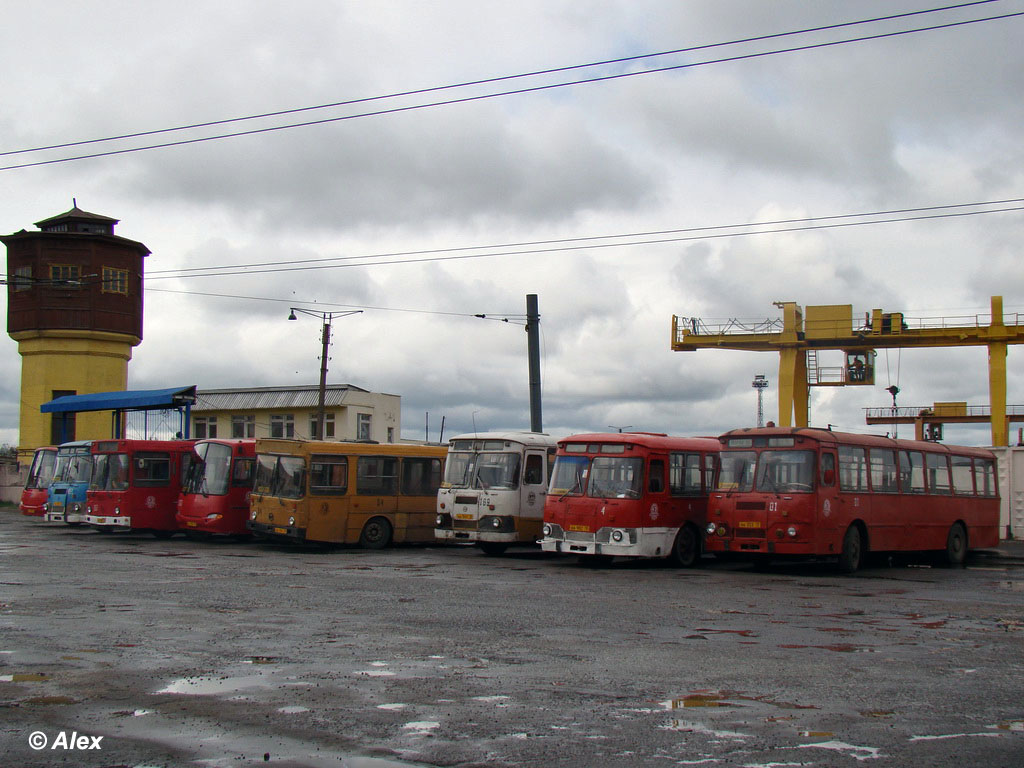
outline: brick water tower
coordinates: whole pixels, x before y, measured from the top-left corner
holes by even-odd
[[[110,412],[83,413],[70,421],[59,414],[42,414],[39,406],[62,395],[126,390],[128,361],[142,338],[144,258],[150,253],[144,244],[114,235],[115,219],[83,211],[75,205],[70,211],[36,223],[39,231],[21,231],[0,237],[7,248],[8,333],[17,343],[22,358],[19,457],[39,446],[73,440],[111,437]]]

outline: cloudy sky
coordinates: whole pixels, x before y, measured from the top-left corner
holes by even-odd
[[[128,368],[131,389],[196,384],[202,389],[316,383],[320,326],[312,316],[287,323],[289,306],[365,312],[335,321],[329,380],[403,396],[403,437],[422,438],[428,412],[432,438],[476,428],[529,428],[525,295],[540,297],[545,430],[558,435],[620,427],[685,434],[714,434],[757,421],[753,375],[767,374],[766,416],[776,416],[777,355],[713,350],[681,354],[670,349],[672,315],[716,321],[779,318],[774,301],[853,305],[856,318],[876,307],[918,318],[987,319],[992,294],[1004,295],[1007,314],[1024,312],[1024,214],[1024,15],[1024,0],[1002,0],[863,24],[838,25],[940,7],[924,0],[689,0],[519,0],[373,0],[230,0],[160,4],[130,0],[4,2],[0,42],[0,152],[0,187],[0,232],[11,233],[77,205],[121,220],[116,233],[148,245],[144,338]],[[901,406],[955,400],[989,403],[985,348],[879,353],[876,387],[812,389],[812,423],[866,432],[863,407],[891,405],[885,386],[899,384]],[[0,442],[17,442],[20,362],[15,341],[0,338]],[[1024,404],[1024,349],[1010,348],[1008,402]],[[21,150],[215,122],[205,127],[28,153]],[[947,431],[962,442],[986,443],[984,426]],[[744,225],[805,218],[846,226]],[[852,216],[905,209],[928,209],[908,215]]]

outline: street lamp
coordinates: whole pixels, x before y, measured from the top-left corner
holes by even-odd
[[[331,323],[335,317],[343,317],[361,313],[363,310],[358,310],[339,312],[322,312],[301,308],[292,307],[287,320],[298,320],[296,313],[304,314],[322,319],[322,349],[318,399],[317,422],[317,439],[324,440],[326,382],[328,367],[327,361],[331,334]]]

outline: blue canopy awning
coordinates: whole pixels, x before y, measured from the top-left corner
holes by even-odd
[[[42,412],[64,413],[73,412],[114,410],[146,410],[171,409],[192,405],[197,401],[196,385],[191,386],[152,390],[119,391],[78,395],[70,395],[57,398],[39,406]]]

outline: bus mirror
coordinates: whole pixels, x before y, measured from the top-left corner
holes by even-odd
[[[827,486],[832,486],[835,482],[835,470],[831,469],[826,469],[823,473],[823,484]]]

